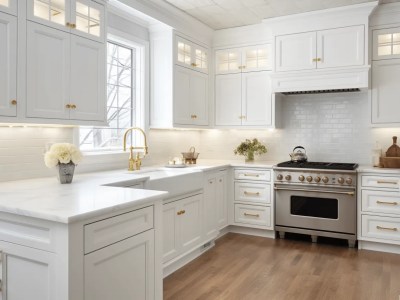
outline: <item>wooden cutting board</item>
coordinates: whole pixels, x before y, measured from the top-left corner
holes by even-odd
[[[397,144],[397,136],[393,136],[393,145],[391,145],[388,149],[386,153],[386,157],[400,157],[400,148]]]

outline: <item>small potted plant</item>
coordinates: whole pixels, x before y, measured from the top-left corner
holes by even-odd
[[[50,168],[58,166],[58,173],[57,171],[58,178],[61,184],[71,183],[74,175],[75,165],[81,161],[82,155],[79,149],[75,145],[68,143],[54,143],[50,148],[45,154],[44,160],[47,167]]]
[[[234,154],[237,155],[241,155],[246,156],[245,162],[246,161],[254,161],[254,154],[260,155],[266,153],[267,153],[267,149],[265,145],[258,141],[259,140],[255,138],[251,140],[247,139],[243,142],[234,150]]]

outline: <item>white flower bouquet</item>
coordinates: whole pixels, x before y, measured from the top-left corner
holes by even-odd
[[[54,167],[60,164],[65,164],[72,163],[76,165],[78,163],[82,160],[82,155],[79,149],[75,145],[68,143],[54,143],[50,148],[45,154],[44,160],[47,167],[50,168]]]

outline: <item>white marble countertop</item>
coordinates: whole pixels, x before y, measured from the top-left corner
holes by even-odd
[[[156,191],[140,189],[129,189],[123,187],[130,186],[144,181],[155,176],[155,180],[162,176],[169,176],[174,172],[185,173],[207,171],[233,166],[238,167],[259,167],[270,168],[276,163],[259,161],[248,163],[241,161],[199,160],[198,164],[185,168],[171,169],[160,166],[145,167],[139,171],[129,172],[125,170],[118,170],[81,174],[75,174],[72,184],[60,184],[55,177],[41,178],[26,180],[12,181],[0,183],[0,211],[10,213],[64,223],[69,223],[133,206],[146,204],[167,197],[168,193],[163,191]]]
[[[400,169],[398,168],[386,168],[374,167],[370,165],[360,165],[357,170],[357,172],[362,173],[370,173],[389,174],[389,175],[391,174],[396,175],[394,174],[400,175]]]

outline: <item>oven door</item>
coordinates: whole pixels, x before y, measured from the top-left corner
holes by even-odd
[[[356,197],[354,189],[347,189],[308,187],[310,188],[301,187],[285,186],[276,184],[275,189],[275,221],[277,226],[282,226],[331,232],[352,234],[356,234]]]

